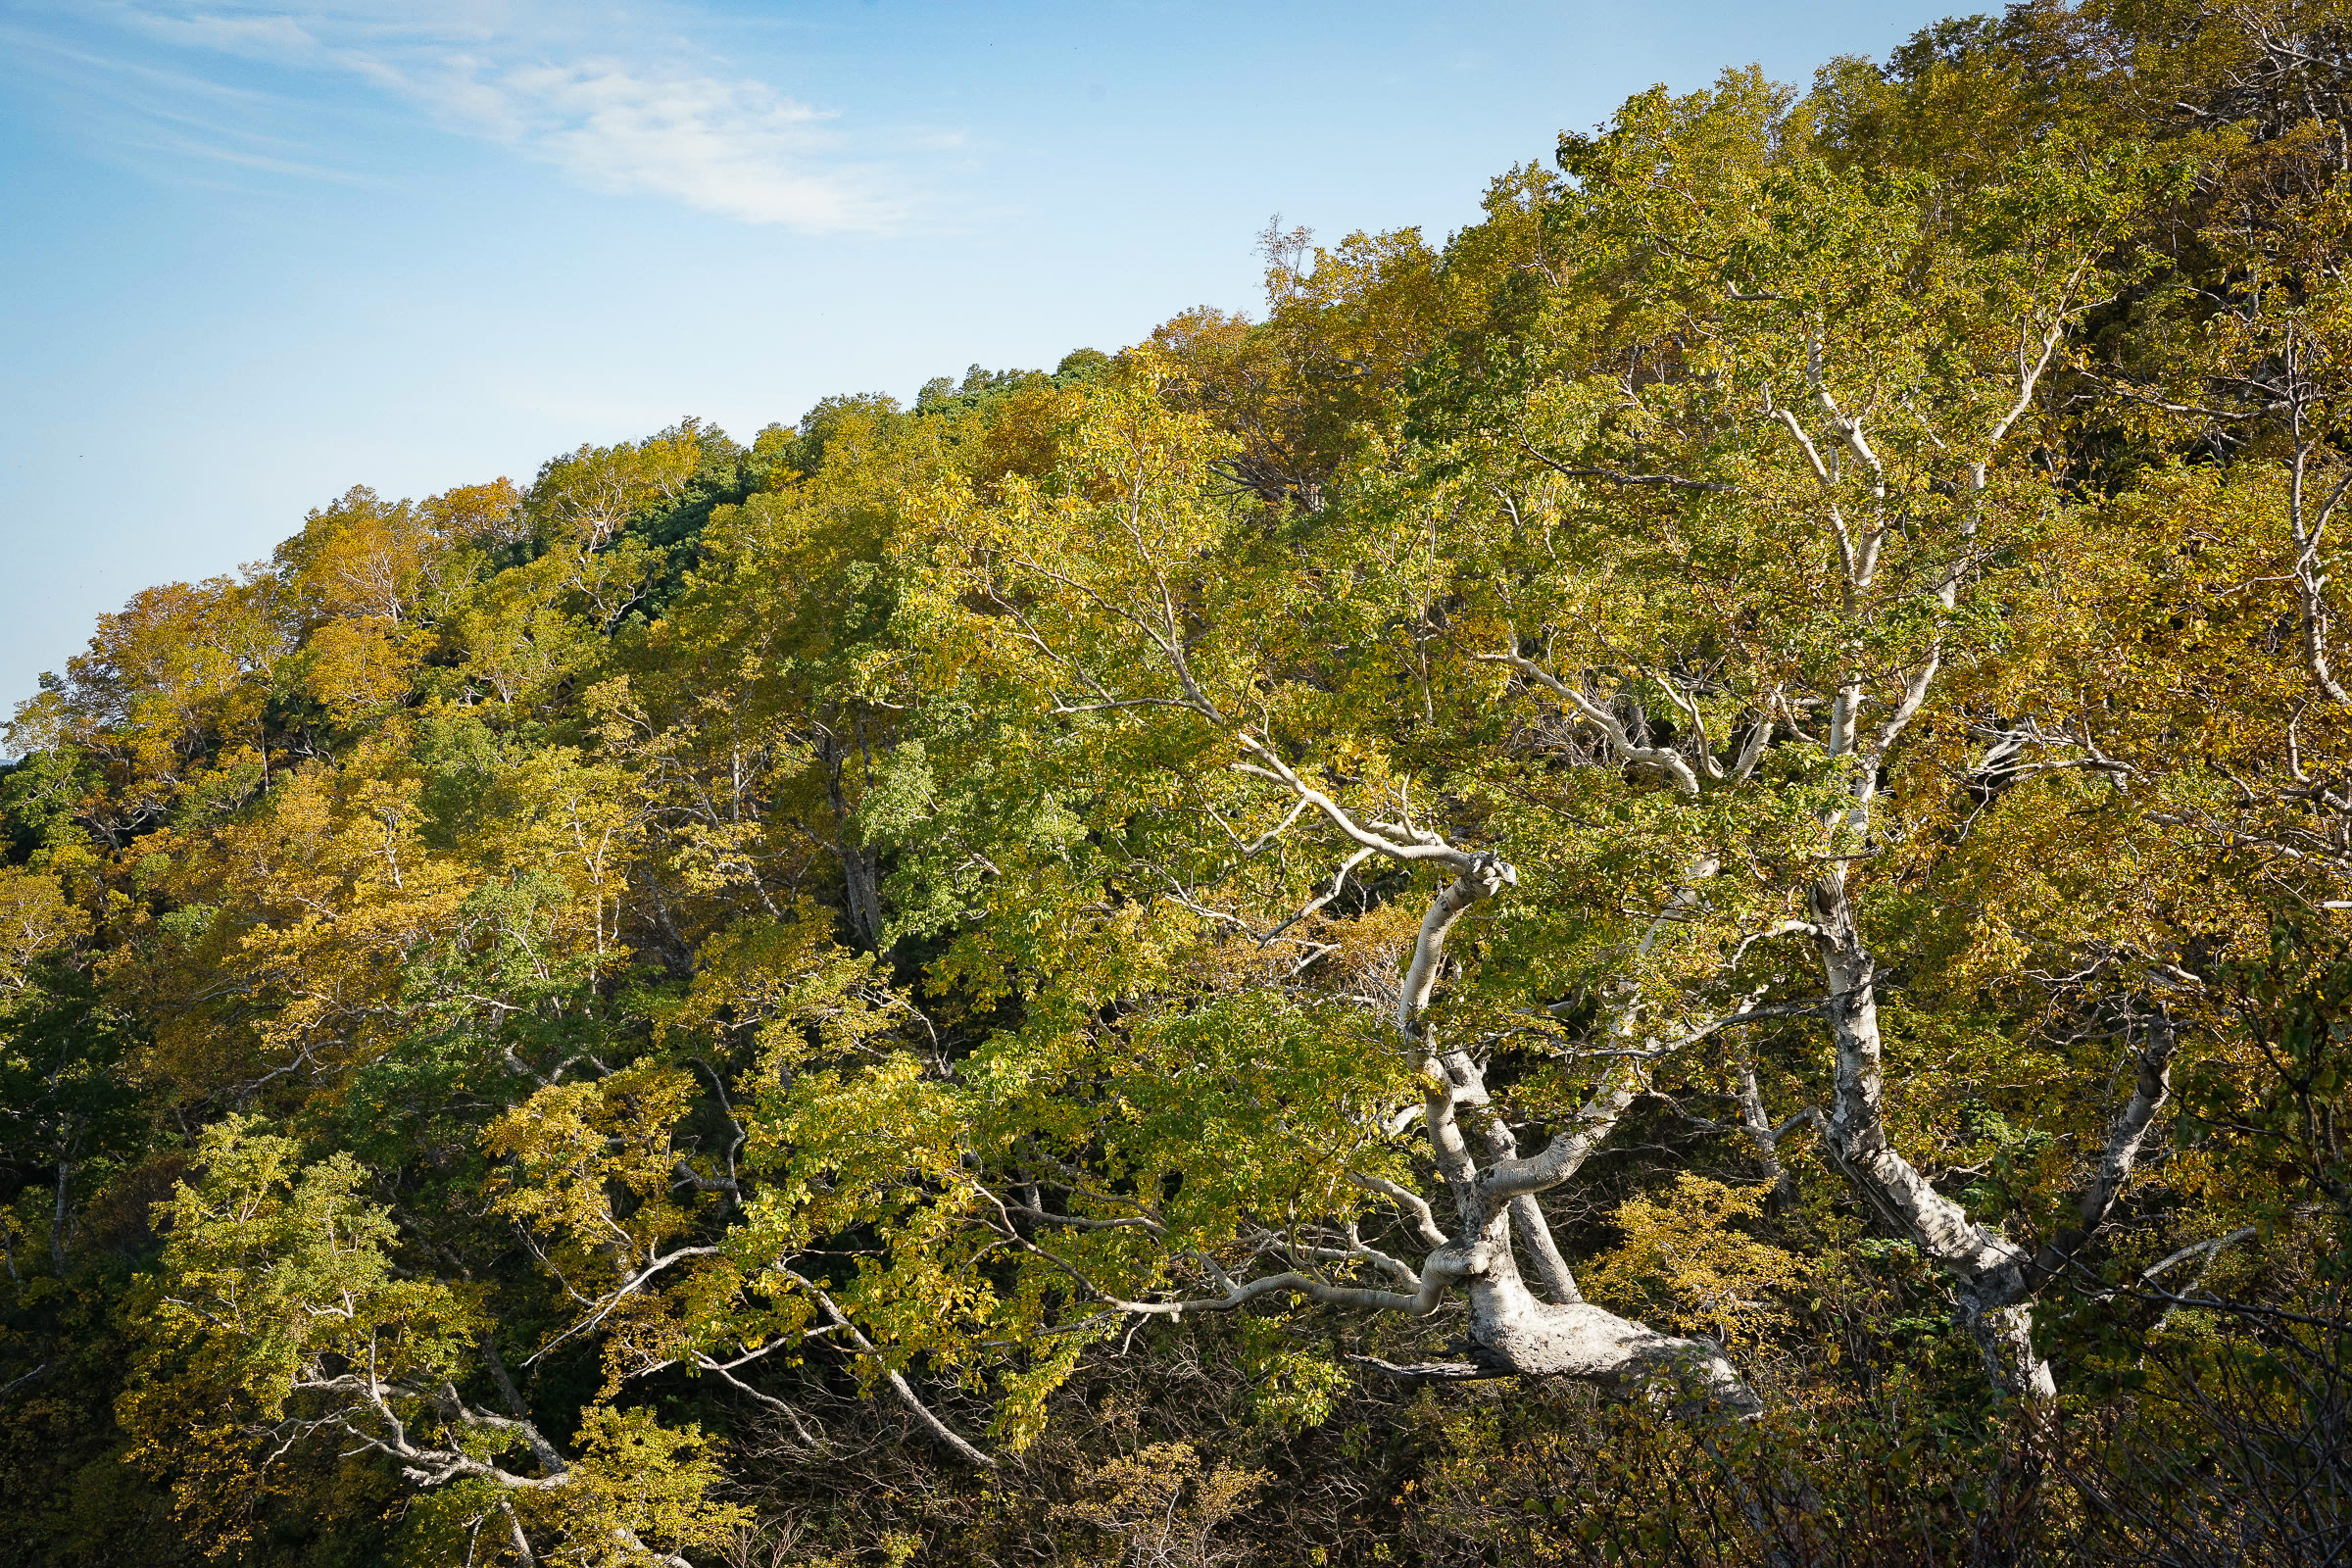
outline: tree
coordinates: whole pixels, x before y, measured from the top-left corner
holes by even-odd
[[[2340,24],[2329,5],[2031,4],[1828,69],[1805,96],[1736,72],[1702,94],[1651,93],[1489,188],[1482,220],[1436,248],[1408,230],[1327,246],[1270,227],[1265,319],[1192,311],[1128,352],[825,402],[743,449],[698,421],[414,503],[350,490],[246,576],[142,594],[17,719],[0,875],[0,1490],[49,1499],[12,1515],[54,1555],[158,1555],[168,1483],[187,1542],[247,1558],[675,1562],[881,1549],[950,1561],[1090,1555],[1596,1559],[1614,1550],[1797,1562],[1951,1533],[2019,1556],[2252,1519],[2305,1531],[2325,1510],[2241,1508],[2244,1466],[2194,1462],[2269,1424],[2296,1474],[2326,1479],[2341,1354],[2341,1010],[2352,817],[2334,544],[2346,499]],[[67,1525],[119,1502],[147,1532]]]
[[[1329,1122],[1332,1160],[1251,1189],[1256,1142],[1158,1146],[1175,1169],[1097,1171],[1065,1146],[1066,1215],[1010,1193],[993,1200],[1038,1225],[1132,1231],[1118,1276],[1003,1223],[1003,1242],[1058,1269],[1102,1311],[1178,1316],[1279,1296],[1425,1314],[1455,1288],[1469,1296],[1472,1361],[1417,1375],[1565,1371],[1610,1381],[1689,1369],[1737,1408],[1754,1400],[1712,1347],[1655,1336],[1582,1300],[1537,1199],[1572,1179],[1668,1060],[1727,1031],[1796,1015],[1821,1018],[1837,1059],[1825,1146],[1869,1203],[1945,1268],[2001,1385],[2029,1397],[2050,1392],[2027,1328],[2034,1256],[1941,1195],[1894,1149],[1886,1118],[1874,952],[1852,858],[1884,851],[1877,803],[1915,724],[1989,692],[1947,695],[1949,662],[1991,663],[2003,564],[2032,548],[2052,497],[2018,435],[2071,323],[2113,289],[2106,259],[2142,187],[2137,174],[2045,152],[1976,194],[1835,173],[1776,149],[1786,103],[1756,78],[1732,78],[1716,94],[1637,99],[1610,134],[1563,153],[1577,190],[1555,216],[1587,269],[1561,290],[1522,379],[1409,480],[1337,526],[1272,537],[1208,487],[1220,441],[1201,421],[1158,411],[1149,358],[1083,429],[1053,485],[985,510],[935,502],[981,548],[953,585],[1004,663],[988,671],[1029,714],[1030,746],[1086,759],[1083,816],[1051,836],[1059,868],[997,866],[1007,898],[1065,912],[1051,955],[985,934],[951,961],[970,984],[991,964],[1022,977],[1024,1036],[1109,1058],[1210,1005],[1170,991],[1179,953],[1285,941],[1368,861],[1441,873],[1412,933],[1385,1051],[1360,1042],[1285,1091]],[[1433,1004],[1457,926],[1498,899],[1527,900],[1534,868],[1564,908],[1529,917],[1509,981],[1464,980],[1467,1041],[1445,1039]],[[1234,905],[1238,872],[1316,819],[1347,842],[1340,869],[1291,920]],[[1557,704],[1535,721],[1595,763],[1553,785],[1495,719],[1497,701]],[[2159,1052],[2085,1211],[2102,1221],[2165,1094]],[[1145,1194],[1212,1181],[1228,1195],[1214,1230],[1176,1226]],[[1449,1216],[1415,1196],[1388,1135],[1417,1121]],[[1243,780],[1289,800],[1271,829],[1199,841],[1181,831],[1250,811]],[[1416,1266],[1362,1238],[1368,1196],[1385,1200],[1427,1253]],[[1270,1027],[1248,995],[1216,1004],[1221,1028]],[[1119,943],[1119,962],[1071,963],[1070,943]],[[1207,1294],[1159,1293],[1161,1269],[1198,1273]],[[1605,806],[1626,828],[1553,830]],[[1505,1111],[1487,1079],[1528,1073]],[[1461,844],[1427,824],[1441,810],[1470,825]],[[1284,1002],[1288,1029],[1339,1028]],[[1522,1154],[1513,1128],[1533,1120],[1550,1135]],[[1812,950],[1816,978],[1800,986],[1789,952]],[[2098,761],[2059,742],[2062,765]]]
[[[413,1483],[436,1489],[461,1485],[477,1517],[496,1513],[519,1562],[537,1562],[526,1524],[552,1523],[561,1541],[548,1560],[690,1566],[672,1547],[715,1542],[740,1522],[740,1510],[706,1498],[716,1477],[697,1433],[666,1433],[643,1418],[605,1408],[590,1412],[569,1457],[533,1424],[474,1306],[449,1285],[399,1278],[387,1252],[397,1229],[385,1211],[359,1199],[364,1173],[346,1154],[304,1165],[297,1146],[232,1116],[210,1129],[199,1152],[204,1176],[175,1194],[160,1290],[144,1304],[145,1358],[125,1401],[131,1426],[176,1459],[198,1458],[181,1497],[214,1536],[235,1540],[252,1475],[246,1456],[254,1445],[278,1454],[322,1436],[390,1458]],[[459,1391],[468,1372],[491,1383],[503,1410],[477,1405]],[[190,1453],[183,1422],[197,1408],[212,1422]],[[519,1470],[500,1462],[511,1449],[528,1454]]]

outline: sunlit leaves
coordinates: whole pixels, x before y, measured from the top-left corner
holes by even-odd
[[[0,996],[24,993],[29,983],[28,966],[39,957],[65,947],[90,931],[87,912],[69,902],[55,875],[10,866],[0,866]]]

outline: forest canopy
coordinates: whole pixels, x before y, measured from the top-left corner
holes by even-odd
[[[353,487],[241,573],[142,591],[13,717],[0,807],[0,1558],[30,1564],[2308,1563],[2352,1544],[2352,710],[2334,525],[2352,498],[2352,9],[2341,0],[2032,0],[1787,85],[1736,69],[1699,93],[1653,89],[1488,187],[1481,220],[1449,236],[1266,230],[1263,310],[1190,309],[1121,351],[826,401],[743,442],[699,419],[415,501]]]

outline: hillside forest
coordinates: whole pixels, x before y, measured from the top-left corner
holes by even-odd
[[[997,1565],[2323,1563],[2352,1541],[2352,604],[2335,571],[2352,506],[2352,13],[2344,0],[2034,0],[1786,85],[1735,68],[1702,92],[1649,91],[1488,186],[1481,220],[1451,235],[1267,229],[1262,311],[1186,310],[1123,351],[824,402],[743,442],[699,419],[416,500],[350,488],[262,563],[139,593],[15,714],[0,791],[0,1561],[30,1565]]]

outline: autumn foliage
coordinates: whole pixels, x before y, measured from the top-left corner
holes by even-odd
[[[1126,351],[824,403],[743,443],[699,420],[416,501],[352,488],[241,573],[141,592],[16,714],[0,789],[0,1560],[32,1563],[2307,1562],[2352,1539],[2345,1261],[2352,1245],[2352,731],[2335,552],[2352,487],[2352,14],[2337,0],[2029,2],[1787,87],[1737,70],[1700,94],[1653,90],[1490,187],[1484,220],[1455,235],[1267,233],[1263,313],[1185,312]]]

